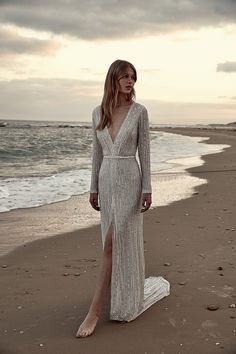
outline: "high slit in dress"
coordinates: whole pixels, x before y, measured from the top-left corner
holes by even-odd
[[[111,290],[110,319],[129,322],[133,320],[157,301],[170,294],[170,283],[161,276],[151,276],[145,279],[145,266],[143,236],[143,215],[140,211],[142,193],[151,193],[150,152],[149,122],[147,110],[141,103],[133,102],[120,127],[114,143],[106,126],[103,130],[95,130],[100,118],[100,105],[93,110],[92,117],[93,146],[92,153],[92,165],[90,193],[98,193],[100,208],[102,243],[104,248],[105,241],[108,230],[112,224],[112,259]],[[138,150],[139,163],[135,157]]]

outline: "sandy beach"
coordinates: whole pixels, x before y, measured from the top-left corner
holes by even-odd
[[[87,313],[93,294],[97,276],[101,262],[102,248],[100,225],[90,227],[28,243],[0,258],[0,285],[1,291],[0,314],[0,354],[149,354],[236,354],[236,259],[235,254],[236,242],[235,201],[236,179],[236,131],[181,128],[162,128],[163,131],[211,138],[204,143],[227,144],[232,146],[220,153],[203,156],[204,164],[187,170],[195,176],[207,179],[208,183],[197,187],[192,197],[150,210],[144,216],[144,232],[146,277],[163,275],[171,284],[171,294],[150,308],[133,322],[123,324],[109,320],[109,297],[105,303],[102,315],[92,336],[81,339],[74,337],[77,329]],[[18,217],[31,217],[32,209],[22,209],[0,214],[1,232],[11,237],[9,225],[17,225]],[[59,207],[63,216],[63,202],[54,204],[54,213],[48,214],[48,220],[52,220]],[[207,305],[214,305],[215,310],[208,310]]]

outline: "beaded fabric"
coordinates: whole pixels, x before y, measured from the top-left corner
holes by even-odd
[[[170,294],[170,283],[161,276],[151,276],[145,279],[145,266],[143,236],[143,215],[140,211],[142,193],[151,193],[150,150],[149,121],[146,107],[134,101],[130,107],[113,143],[107,127],[102,130],[95,130],[100,118],[100,106],[95,107],[92,114],[93,147],[92,154],[92,167],[90,193],[99,193],[99,199],[101,222],[101,229],[103,249],[109,227],[112,223],[112,262],[110,320],[125,321],[129,322],[133,320],[157,301]],[[138,150],[139,164],[136,158],[136,150]]]

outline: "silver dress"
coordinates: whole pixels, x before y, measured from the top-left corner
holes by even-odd
[[[170,283],[161,276],[151,276],[145,279],[145,266],[143,236],[143,215],[140,211],[142,193],[151,193],[150,150],[149,123],[147,108],[135,101],[130,107],[113,143],[107,127],[100,131],[95,129],[100,119],[100,105],[93,110],[92,117],[93,144],[92,157],[92,167],[90,192],[99,193],[102,242],[104,248],[105,240],[110,224],[113,226],[112,241],[112,262],[110,320],[129,321],[133,320],[157,301],[170,294]],[[136,158],[137,149],[139,164]]]

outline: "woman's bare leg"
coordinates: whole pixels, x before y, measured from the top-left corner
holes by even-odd
[[[111,225],[107,234],[104,246],[103,254],[102,263],[99,276],[97,282],[95,291],[94,296],[87,315],[85,319],[79,328],[76,334],[76,337],[85,337],[91,334],[94,330],[96,326],[102,307],[105,298],[110,284],[111,279],[112,263],[112,225]]]

